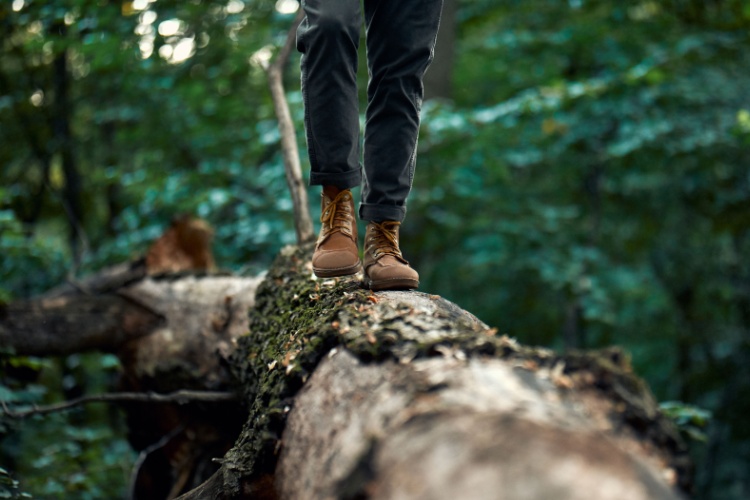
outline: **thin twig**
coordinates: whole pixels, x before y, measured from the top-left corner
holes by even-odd
[[[184,431],[184,425],[179,425],[167,434],[163,436],[156,442],[150,445],[141,451],[132,469],[129,488],[130,494],[129,498],[135,498],[135,492],[137,483],[138,475],[143,464],[150,454],[151,453],[163,447],[177,435]]]
[[[299,244],[310,242],[315,239],[309,208],[306,187],[302,179],[299,152],[294,125],[285,94],[283,83],[283,70],[289,58],[294,45],[297,28],[304,17],[304,13],[301,8],[288,33],[284,44],[273,63],[263,66],[266,71],[281,138],[281,145],[286,177],[292,199],[297,240]]]
[[[272,64],[280,69],[285,66],[291,54],[292,49],[295,46],[297,30],[305,16],[304,11],[301,7],[299,12],[293,21],[286,38],[285,43],[279,51],[275,60]]]
[[[8,408],[6,401],[0,401],[5,415],[9,417],[18,419],[33,415],[39,415],[62,411],[77,406],[93,402],[140,402],[184,404],[190,402],[222,402],[233,401],[237,399],[237,395],[230,392],[202,391],[187,390],[180,390],[165,394],[150,392],[136,392],[106,393],[81,397],[65,402],[42,406],[34,405],[31,409],[15,411]]]

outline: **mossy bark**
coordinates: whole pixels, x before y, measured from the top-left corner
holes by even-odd
[[[651,472],[642,476],[647,484],[656,481],[659,498],[671,498],[670,484],[689,490],[690,474],[686,451],[672,425],[661,413],[646,385],[632,373],[626,356],[618,349],[560,354],[546,349],[526,347],[488,327],[467,312],[437,296],[414,292],[369,292],[355,279],[314,279],[310,264],[310,248],[290,247],[282,251],[257,291],[255,305],[250,313],[249,334],[240,338],[229,363],[250,410],[248,419],[233,449],[223,457],[219,475],[211,481],[211,496],[226,498],[281,494],[290,499],[300,495],[300,489],[286,484],[293,461],[279,466],[279,457],[307,454],[287,451],[311,445],[322,454],[327,441],[300,434],[303,417],[295,430],[286,429],[289,415],[304,414],[297,396],[322,363],[330,365],[337,357],[345,360],[343,371],[377,369],[377,379],[405,389],[400,393],[405,405],[389,417],[403,416],[413,401],[450,394],[455,381],[467,375],[453,365],[463,365],[466,371],[500,363],[529,390],[536,388],[540,398],[556,399],[561,414],[590,428],[582,439],[596,455],[612,446],[612,456],[636,457],[632,476],[638,478],[643,462]],[[340,481],[319,487],[321,497],[340,498],[377,497],[397,486],[377,482],[388,466],[382,462],[390,446],[381,437],[363,436],[359,456],[353,457]],[[506,423],[510,429],[522,428],[541,439],[567,427],[567,421],[554,424],[514,419]],[[424,384],[415,367],[447,359],[454,368],[432,368],[457,375],[437,383]],[[408,445],[409,436],[403,429],[383,425],[381,430],[400,436],[402,445]],[[420,407],[418,421],[422,422],[441,407],[438,403],[434,412]],[[415,447],[441,438],[432,435],[427,442],[416,431]],[[332,412],[343,403],[332,398],[323,411]],[[358,386],[352,393],[367,400],[369,393]],[[566,434],[549,449],[563,450]],[[196,498],[209,493],[205,490],[188,494],[183,498]],[[454,423],[462,429],[472,429],[470,420]],[[450,431],[451,426],[440,420],[435,426]],[[488,420],[486,415],[476,415],[478,425]],[[596,439],[599,434],[606,437],[604,448]],[[400,383],[393,380],[392,373],[401,373]],[[459,414],[474,415],[461,406]],[[276,476],[276,487],[270,487],[272,477]],[[328,368],[329,376],[337,372]]]

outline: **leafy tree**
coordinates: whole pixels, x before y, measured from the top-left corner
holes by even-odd
[[[745,257],[750,253],[750,120],[748,47],[750,8],[745,1],[583,0],[460,0],[457,7],[452,99],[425,102],[417,172],[403,239],[404,252],[421,273],[424,290],[443,295],[524,342],[574,349],[623,344],[661,399],[691,404],[712,412],[704,443],[694,442],[700,498],[745,498],[749,490],[750,436],[743,421],[750,408],[750,264]],[[190,212],[208,219],[215,227],[218,263],[242,273],[263,269],[280,246],[295,240],[273,112],[259,58],[268,58],[286,32],[295,2],[139,0],[121,2],[15,0],[0,4],[0,256],[0,301],[33,295],[73,275],[139,255],[177,213]],[[296,60],[287,71],[289,98],[304,145]],[[664,406],[696,433],[707,415],[681,403]],[[29,461],[5,468],[22,472],[20,489],[44,496]],[[43,395],[28,395],[4,373],[1,390],[37,400]],[[10,440],[3,440],[3,459],[26,460]],[[50,398],[64,394],[52,375],[44,379]],[[92,474],[91,489],[112,479]],[[101,440],[101,420],[86,427]],[[63,432],[73,432],[65,420],[36,425],[59,425]],[[45,370],[60,370],[67,362],[59,359]],[[363,64],[359,76],[362,90],[368,78]],[[12,433],[28,444],[29,430]],[[107,373],[93,357],[88,368]]]

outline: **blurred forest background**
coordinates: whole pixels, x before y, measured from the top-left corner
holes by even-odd
[[[631,353],[634,366],[686,432],[696,464],[696,498],[750,499],[750,159],[750,0],[447,0],[436,59],[428,75],[417,171],[403,238],[404,252],[422,275],[421,290],[445,296],[521,342],[563,349],[621,345]],[[191,213],[206,219],[216,228],[215,250],[219,267],[238,273],[260,273],[283,245],[294,242],[292,208],[284,177],[277,126],[262,64],[281,45],[298,5],[295,0],[3,0],[0,13],[0,302],[32,296],[65,280],[140,255],[178,213]],[[69,412],[17,422],[0,419],[0,491],[24,491],[41,498],[121,498],[136,458],[125,440],[123,422],[115,406],[92,405]],[[42,403],[113,388],[119,364],[113,355],[85,354],[58,359],[23,358],[2,352],[0,400]],[[300,145],[304,145],[297,53],[285,78]],[[362,63],[360,77],[363,111],[367,73]],[[319,191],[309,191],[314,217]]]

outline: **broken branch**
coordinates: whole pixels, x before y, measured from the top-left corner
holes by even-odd
[[[42,406],[34,406],[30,409],[17,411],[9,409],[6,401],[0,401],[5,415],[11,418],[18,419],[33,415],[40,415],[62,411],[81,405],[93,402],[137,402],[185,404],[191,402],[220,402],[235,401],[237,398],[236,394],[229,392],[182,390],[164,394],[149,392],[141,393],[137,392],[115,393],[106,393],[81,397],[65,402]]]

